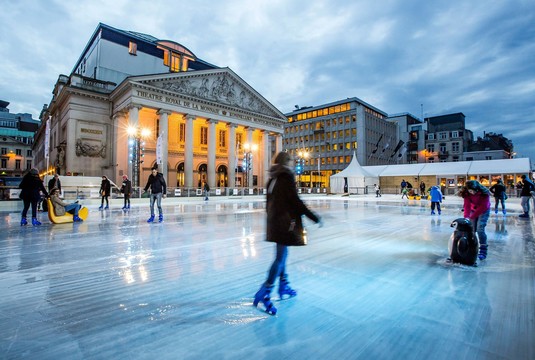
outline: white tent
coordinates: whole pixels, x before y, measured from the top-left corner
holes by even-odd
[[[367,171],[359,164],[355,152],[354,154],[351,163],[342,171],[330,177],[330,193],[344,193],[345,178],[347,178],[348,191],[351,192],[352,189],[361,188],[368,186],[372,186],[375,184],[379,184],[379,177]]]

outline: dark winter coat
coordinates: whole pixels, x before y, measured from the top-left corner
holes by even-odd
[[[110,196],[111,194],[111,184],[109,180],[107,179],[103,180],[102,180],[101,184],[100,191],[99,190],[101,196]]]
[[[125,194],[126,195],[130,195],[132,192],[132,188],[131,181],[128,179],[124,179],[121,188],[121,193]]]
[[[532,181],[526,178],[522,180],[523,185],[521,191],[520,196],[531,196],[531,192],[534,191],[535,191],[535,186]]]
[[[40,191],[44,193],[46,197],[48,197],[48,193],[45,188],[42,181],[38,175],[32,175],[31,173],[27,173],[23,178],[19,186],[21,190],[20,194],[20,198],[24,200],[38,200],[41,198]]]
[[[489,188],[489,191],[493,194],[496,199],[504,199],[505,197],[506,192],[506,188],[504,184],[502,183],[497,183],[495,184]]]
[[[303,227],[302,220],[302,215],[306,216],[316,223],[320,221],[319,217],[309,210],[299,197],[297,191],[293,173],[290,168],[276,164],[270,170],[270,179],[267,185],[268,192],[267,197],[267,241],[289,246],[296,246],[305,245],[296,239],[291,230],[294,229],[298,232],[302,232]]]
[[[55,177],[53,177],[49,180],[48,185],[48,191],[50,191],[54,188],[57,188],[61,193],[61,182],[58,177],[57,181]]]
[[[158,173],[155,177],[152,173],[149,177],[146,185],[144,189],[146,192],[150,186],[151,190],[151,193],[154,194],[161,193],[166,194],[166,183],[162,173]]]

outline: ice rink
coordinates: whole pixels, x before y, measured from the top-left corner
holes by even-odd
[[[265,242],[265,203],[263,198],[193,200],[182,202],[164,199],[164,223],[148,224],[148,201],[134,205],[129,212],[123,212],[117,199],[110,210],[98,211],[97,205],[90,205],[90,217],[85,223],[52,225],[41,212],[42,227],[20,226],[20,213],[1,211],[2,231],[0,238],[0,359],[466,359],[535,359],[535,252],[533,219],[519,219],[519,199],[510,199],[508,216],[492,214],[488,225],[489,257],[475,267],[446,264],[451,221],[462,216],[460,200],[445,199],[442,215],[430,216],[427,201],[400,201],[398,196],[386,195],[378,199],[374,197],[302,197],[324,220],[323,229],[308,221],[309,246],[290,248],[287,267],[292,287],[299,293],[294,299],[274,301],[279,313],[273,317],[252,306],[253,296],[263,282],[274,255],[274,244]]]

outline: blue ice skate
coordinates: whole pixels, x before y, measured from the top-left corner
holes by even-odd
[[[273,304],[270,299],[270,294],[273,286],[269,286],[269,287],[264,284],[261,287],[255,295],[254,301],[253,302],[253,306],[257,307],[260,301],[261,302],[262,302],[265,308],[265,312],[271,315],[276,315],[277,311],[277,310]]]
[[[285,279],[281,279],[279,282],[279,287],[278,291],[280,296],[280,299],[285,299],[297,296],[297,292],[289,286],[289,282]],[[284,296],[288,295],[287,296],[287,297]]]

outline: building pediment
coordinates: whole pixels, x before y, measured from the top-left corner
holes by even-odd
[[[278,119],[285,120],[286,118],[283,114],[237,75],[231,70],[226,68],[185,72],[181,73],[143,76],[131,78],[130,81],[174,94],[183,95],[201,100],[232,107]]]

